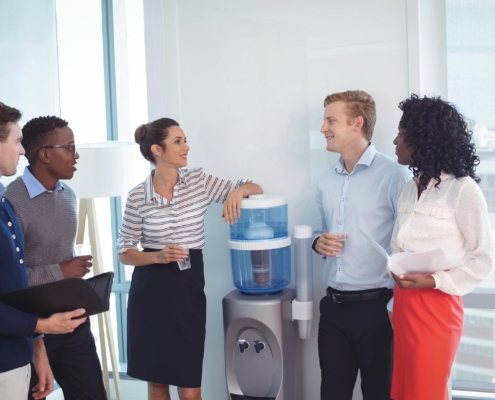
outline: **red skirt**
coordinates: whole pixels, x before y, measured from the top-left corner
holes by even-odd
[[[396,285],[394,292],[393,322],[394,326],[394,353],[391,398],[395,400],[449,400],[448,380],[462,334],[463,322],[463,303],[461,297],[447,294],[439,290],[429,289],[422,289],[402,290]]]

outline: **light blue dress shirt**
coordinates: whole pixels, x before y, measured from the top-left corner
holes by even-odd
[[[57,190],[63,190],[63,186],[58,180],[53,190],[47,190],[34,176],[26,165],[22,178],[31,199],[43,193],[47,192],[51,192]]]
[[[348,234],[343,257],[326,257],[325,266],[325,279],[329,287],[339,290],[363,290],[377,288],[393,288],[395,283],[386,270],[386,260],[372,247],[364,236],[359,232],[358,227],[367,233],[390,253],[390,243],[396,217],[398,200],[404,185],[412,178],[412,173],[405,167],[400,165],[393,159],[377,151],[371,143],[349,175],[346,170],[342,156],[334,167],[328,168],[320,177],[317,186],[316,196],[319,215],[315,239],[325,232]]]

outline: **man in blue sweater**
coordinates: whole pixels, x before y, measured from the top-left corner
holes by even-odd
[[[31,370],[30,365],[31,360],[40,378],[39,384],[33,388],[33,399],[41,399],[47,396],[53,389],[53,376],[48,361],[42,336],[37,336],[33,341],[33,337],[37,334],[57,334],[71,332],[78,326],[85,322],[86,318],[72,320],[84,313],[83,309],[76,310],[71,312],[55,314],[46,319],[39,318],[35,315],[26,313],[0,302],[0,399],[19,400],[25,400],[28,395]],[[4,196],[5,187],[0,182],[0,253],[0,293],[18,289],[28,286],[28,281],[24,259],[24,240],[22,231],[12,206]],[[0,102],[0,177],[15,175],[20,155],[25,154],[21,143],[22,135],[18,122],[21,117],[21,112]]]

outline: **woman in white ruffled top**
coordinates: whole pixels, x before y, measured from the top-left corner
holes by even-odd
[[[394,142],[399,163],[410,166],[415,178],[405,186],[399,200],[398,215],[392,239],[392,252],[421,252],[448,246],[464,261],[462,265],[451,269],[441,268],[432,275],[415,274],[393,275],[397,283],[394,293],[393,319],[394,329],[394,360],[391,398],[397,400],[449,400],[447,384],[450,372],[461,337],[463,325],[463,305],[461,296],[471,291],[492,272],[494,260],[494,251],[492,233],[485,199],[478,185],[475,169],[479,163],[467,124],[454,106],[438,98],[420,97],[413,95],[398,106],[404,112],[399,125],[399,132]]]

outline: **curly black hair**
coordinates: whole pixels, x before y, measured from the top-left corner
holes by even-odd
[[[56,116],[47,116],[43,117],[39,117],[32,119],[25,124],[22,129],[23,138],[22,140],[22,144],[25,150],[25,155],[30,164],[34,164],[39,150],[44,146],[48,144],[50,134],[54,129],[68,126],[68,122]]]
[[[476,150],[472,140],[472,132],[469,128],[467,122],[454,105],[443,100],[439,97],[426,97],[421,98],[415,94],[398,104],[403,113],[399,126],[405,130],[404,140],[413,150],[412,154],[413,164],[409,167],[424,189],[432,179],[436,179],[436,188],[441,181],[440,176],[443,171],[458,178],[469,176],[479,184],[480,180],[475,174],[476,167],[479,163],[479,157],[475,155]]]

